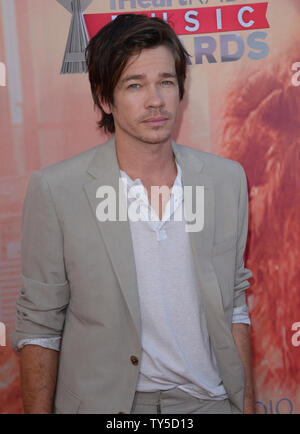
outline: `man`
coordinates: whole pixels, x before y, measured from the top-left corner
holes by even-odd
[[[161,20],[140,15],[127,14],[120,16],[101,30],[90,42],[86,53],[93,99],[103,114],[99,126],[114,134],[107,143],[34,173],[30,181],[24,204],[22,240],[23,286],[17,302],[17,327],[12,339],[14,347],[21,350],[22,389],[25,411],[29,413],[195,413],[237,413],[254,411],[250,356],[249,323],[244,293],[251,273],[244,267],[243,256],[247,235],[247,189],[244,171],[238,163],[177,144],[170,139],[180,101],[183,97],[187,54],[172,29]],[[189,213],[177,213],[178,209],[188,209],[191,201],[196,206],[195,221],[203,212],[204,226],[193,228]],[[168,194],[155,196],[152,187],[165,187]],[[197,188],[204,188],[204,203],[199,207]],[[192,187],[192,195],[185,195],[186,187]]]

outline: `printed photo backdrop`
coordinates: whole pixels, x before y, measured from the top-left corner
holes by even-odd
[[[179,143],[237,160],[244,166],[248,178],[250,206],[249,235],[246,253],[246,264],[253,272],[252,286],[247,295],[252,323],[252,339],[257,407],[257,413],[300,413],[300,271],[299,183],[300,114],[300,4],[298,0],[245,1],[239,0],[119,0],[1,0],[0,5],[0,246],[0,413],[22,413],[18,355],[10,348],[8,337],[13,328],[15,317],[15,300],[21,284],[21,266],[20,249],[22,205],[29,178],[32,172],[104,142],[108,138],[95,127],[99,114],[94,110],[82,53],[89,38],[119,13],[132,12],[154,14],[167,20],[174,28],[191,55],[186,93],[173,137]]]

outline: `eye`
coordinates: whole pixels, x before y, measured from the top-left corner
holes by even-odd
[[[140,84],[136,83],[132,83],[134,84],[130,84],[128,87],[128,89],[138,89],[140,86]]]
[[[174,83],[174,82],[169,80],[166,80],[162,81],[162,84],[168,86],[175,84]]]

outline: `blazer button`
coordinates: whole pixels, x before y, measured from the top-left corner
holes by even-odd
[[[133,365],[136,365],[134,366],[138,365],[139,362],[136,356],[131,356],[130,359]]]

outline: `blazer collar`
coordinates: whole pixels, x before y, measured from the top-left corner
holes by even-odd
[[[115,136],[112,136],[108,141],[103,144],[98,146],[95,153],[93,158],[90,163],[87,170],[89,174],[95,178],[98,178],[102,176],[102,170],[115,172],[120,170],[117,158]],[[200,173],[205,165],[205,161],[199,155],[195,159],[188,151],[185,146],[179,145],[172,139],[172,148],[176,159],[183,171],[186,170],[191,170],[196,173]]]

